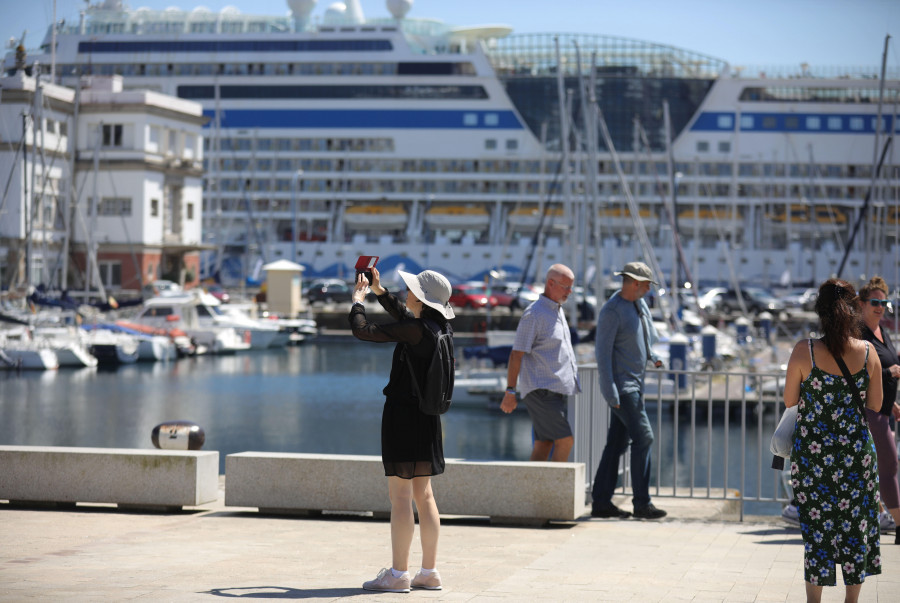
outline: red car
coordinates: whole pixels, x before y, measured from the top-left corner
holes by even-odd
[[[494,307],[499,306],[499,301],[496,295],[492,294],[488,296],[483,285],[460,284],[452,287],[451,294],[449,300],[450,304],[456,306],[464,308],[482,308],[487,306]]]

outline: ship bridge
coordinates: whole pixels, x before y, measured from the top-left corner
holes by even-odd
[[[578,75],[590,78],[593,71],[596,97],[605,116],[615,145],[621,149],[631,149],[633,136],[632,119],[637,116],[647,133],[653,150],[663,150],[665,146],[662,105],[668,99],[674,139],[694,115],[716,78],[729,70],[726,61],[680,48],[633,39],[604,35],[539,33],[513,35],[495,40],[486,49],[489,59],[511,98],[537,138],[546,127],[546,145],[552,149],[559,149],[559,105],[556,82],[559,65],[563,71],[565,89],[574,91],[573,105],[578,120],[581,103]],[[560,53],[557,58],[557,39]]]

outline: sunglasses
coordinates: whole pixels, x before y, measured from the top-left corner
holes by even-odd
[[[867,300],[870,306],[875,307],[881,306],[883,307],[887,307],[889,303],[889,300],[874,299],[871,299]]]

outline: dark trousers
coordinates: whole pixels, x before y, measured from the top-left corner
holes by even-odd
[[[633,492],[633,504],[636,509],[650,504],[649,486],[651,467],[651,449],[654,437],[641,392],[629,392],[620,394],[620,408],[612,408],[606,444],[596,474],[592,491],[593,504],[596,508],[610,504],[618,479],[619,460],[631,444],[631,477]]]

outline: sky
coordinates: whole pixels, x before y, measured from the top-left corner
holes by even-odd
[[[881,65],[885,36],[892,35],[887,58],[889,67],[900,68],[900,41],[895,36],[900,35],[900,0],[477,0],[415,0],[408,17],[434,18],[458,26],[498,24],[510,25],[516,33],[588,33],[612,35],[671,45],[728,61],[733,66],[757,67],[809,65],[813,67],[877,67]],[[27,30],[26,47],[38,46],[53,15],[53,0],[0,0],[0,33],[5,41]],[[287,0],[125,0],[133,8],[163,9],[172,6],[187,10],[201,5],[215,11],[232,5],[245,14],[288,15]],[[57,17],[75,23],[86,0],[56,0]],[[388,17],[384,0],[359,0],[366,17]],[[319,0],[312,17],[321,16],[334,0]]]

